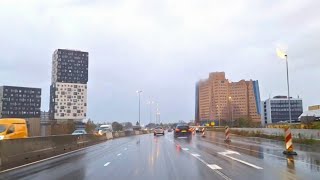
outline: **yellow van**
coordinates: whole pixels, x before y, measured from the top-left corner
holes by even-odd
[[[5,119],[0,119],[0,140],[7,139],[28,138],[28,133],[26,120],[22,119],[14,118],[3,118]]]

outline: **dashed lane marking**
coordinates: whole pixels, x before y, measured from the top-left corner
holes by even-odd
[[[198,154],[192,153],[191,155],[195,157],[200,157],[200,155]]]
[[[104,167],[108,166],[111,162],[106,162],[108,163],[104,164]]]
[[[215,164],[208,164],[207,166],[212,169],[214,170],[221,169],[223,169],[221,167]]]
[[[234,157],[227,155],[230,154],[238,154],[240,153],[229,151],[229,152],[227,151],[225,152],[219,152],[218,154],[222,155],[231,159],[239,162],[251,167],[258,169],[263,169],[263,168],[250,163],[239,159],[238,158],[234,158]]]

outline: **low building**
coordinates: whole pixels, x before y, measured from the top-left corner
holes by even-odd
[[[309,106],[308,109],[309,111],[316,110],[320,110],[320,105],[312,105],[314,106]]]
[[[289,121],[289,102],[287,96],[275,96],[275,97],[267,99],[261,103],[262,107],[262,114],[261,123],[263,126],[267,124]],[[295,122],[299,121],[299,117],[303,112],[303,106],[302,99],[298,98],[290,98],[291,110],[291,122]]]
[[[0,118],[21,118],[26,119],[29,133],[29,136],[40,136],[40,118],[41,96],[41,89],[39,88],[22,87],[12,86],[0,86]]]
[[[320,121],[320,109],[316,109],[318,110],[309,110],[302,113],[299,117],[299,121],[306,123],[306,122],[319,121]]]
[[[12,86],[1,86],[0,89],[0,118],[40,118],[41,96],[41,89],[39,88],[20,87]]]

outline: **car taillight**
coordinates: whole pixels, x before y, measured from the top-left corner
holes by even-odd
[[[175,129],[176,132],[179,132],[181,130],[179,129]]]
[[[188,131],[191,132],[194,130],[191,128],[190,127]]]

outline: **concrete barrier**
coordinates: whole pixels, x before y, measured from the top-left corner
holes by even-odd
[[[119,137],[125,137],[126,136],[125,132],[119,132]]]
[[[106,134],[107,140],[112,139],[113,139],[113,133],[111,132],[107,132]]]
[[[112,132],[112,134],[114,138],[118,138],[119,137],[119,133],[117,132]]]
[[[295,138],[309,139],[313,139],[320,140],[320,130],[306,129],[291,129],[292,136]],[[258,133],[269,135],[280,136],[284,136],[284,129],[272,128],[231,128],[231,133],[232,131],[232,130],[243,131]]]
[[[130,131],[132,132],[113,132],[108,133],[104,136],[96,135],[92,134],[82,135],[61,135],[57,136],[37,137],[21,139],[3,140],[0,141],[0,171],[6,169],[50,157],[72,151],[86,147],[105,141],[109,139],[128,136],[142,134],[141,130],[136,132]]]
[[[102,136],[98,136],[91,134],[81,135],[77,136],[69,135],[57,136],[39,137],[20,139],[4,140],[0,141],[0,169],[4,169],[10,167],[19,165],[60,154],[85,147],[107,140],[107,137]]]

